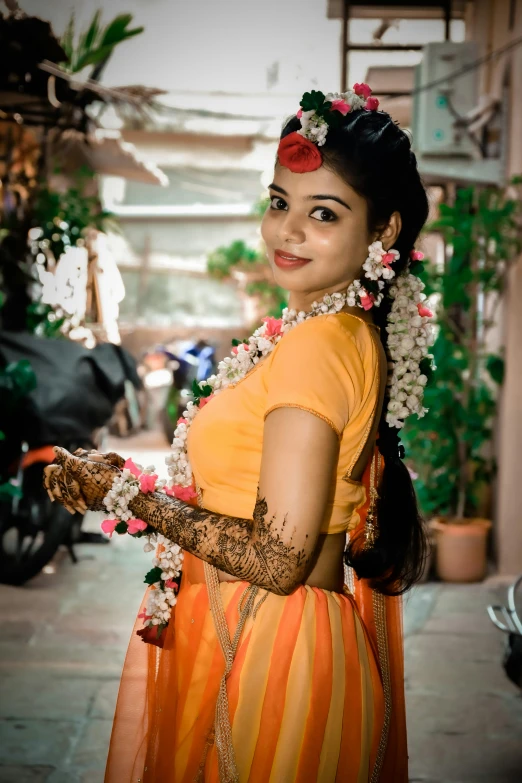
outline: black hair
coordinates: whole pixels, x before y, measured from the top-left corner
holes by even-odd
[[[427,195],[419,174],[415,155],[411,148],[410,138],[386,112],[359,110],[346,114],[339,127],[329,127],[325,143],[319,148],[323,158],[323,166],[339,176],[367,201],[368,232],[374,232],[385,228],[393,212],[400,212],[402,225],[399,235],[393,246],[401,255],[392,268],[399,275],[407,266],[416,240],[428,216],[429,207]],[[377,506],[378,534],[374,545],[367,550],[363,546],[364,533],[351,540],[345,552],[345,562],[354,569],[357,577],[369,579],[371,586],[385,594],[400,595],[421,578],[427,553],[428,545],[424,522],[419,512],[415,492],[408,468],[403,461],[404,451],[397,429],[386,422],[388,395],[386,391],[378,432],[378,448],[385,460]],[[389,360],[386,325],[392,302],[386,286],[380,307],[374,308],[374,321],[380,328],[381,338]],[[284,124],[281,139],[301,128],[300,120],[295,115]]]

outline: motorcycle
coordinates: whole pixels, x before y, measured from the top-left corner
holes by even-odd
[[[499,605],[492,605],[487,608],[488,613],[494,625],[507,635],[506,646],[503,661],[503,666],[507,677],[522,690],[522,619],[517,608],[517,601],[522,607],[522,574],[515,581],[508,589],[507,598],[507,606]]]
[[[4,436],[0,443],[0,488],[5,487],[0,494],[0,582],[15,585],[21,585],[38,574],[52,558],[60,546],[65,545],[73,561],[78,561],[73,546],[82,538],[81,527],[83,516],[78,513],[72,516],[59,504],[51,502],[43,486],[43,468],[54,460],[53,445],[59,445],[72,452],[79,448],[105,450],[103,441],[115,404],[125,395],[125,387],[129,381],[137,388],[141,387],[134,360],[123,348],[110,344],[101,344],[90,350],[68,340],[51,340],[24,333],[0,332],[0,363],[5,369],[24,362],[32,368],[37,383],[29,393],[18,397],[15,405],[0,405],[0,430]],[[3,402],[8,397],[9,384],[2,390]]]

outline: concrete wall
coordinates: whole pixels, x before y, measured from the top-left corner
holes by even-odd
[[[506,377],[501,399],[497,443],[499,470],[497,489],[495,545],[499,571],[504,574],[516,574],[522,571],[522,524],[519,463],[522,440],[522,309],[519,304],[522,299],[522,256],[510,271],[503,311],[503,329],[506,364]],[[493,60],[480,70],[481,91],[501,97],[503,88],[507,88],[509,97],[508,140],[506,171],[508,177],[522,173],[522,44],[508,54]],[[480,42],[482,55],[486,55],[522,36],[522,0],[477,0],[468,7],[467,37]]]

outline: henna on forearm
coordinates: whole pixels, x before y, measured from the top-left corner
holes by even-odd
[[[257,496],[252,520],[227,516],[187,504],[181,501],[158,492],[144,494],[140,492],[128,505],[135,516],[145,521],[159,532],[192,554],[239,579],[244,580],[280,595],[288,595],[301,583],[306,573],[312,554],[295,548],[292,544],[283,540],[279,531],[275,529],[274,520],[267,520],[267,505],[265,500]]]

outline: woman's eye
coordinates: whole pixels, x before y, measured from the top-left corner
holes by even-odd
[[[278,207],[274,207],[273,204],[274,200],[277,202],[281,202],[284,204],[285,204],[284,199],[280,198],[282,197],[272,196],[271,199],[270,203],[270,207],[271,209],[275,209],[279,211]]]
[[[316,207],[311,214],[318,212],[324,216],[321,218],[313,218],[319,222],[334,222],[337,218],[335,214],[328,209],[323,207]],[[283,211],[279,206],[274,206],[274,200],[276,203],[281,203],[286,207],[286,202],[281,197],[273,196],[272,195],[270,203],[270,208],[276,211]]]
[[[319,211],[321,213],[325,213],[327,217],[325,218],[327,219],[320,219],[319,222],[333,222],[337,219],[335,215],[330,210],[325,208],[318,207],[313,211],[315,212]],[[313,218],[316,219],[318,218]]]

